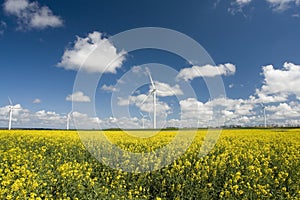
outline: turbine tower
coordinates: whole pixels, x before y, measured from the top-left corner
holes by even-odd
[[[67,125],[66,126],[67,130],[69,130],[70,124],[70,120],[72,116],[72,111],[68,113],[67,116]]]
[[[267,123],[266,110],[266,106],[265,105],[261,103],[262,109],[263,107],[264,121],[264,127],[267,128]]]
[[[150,71],[148,71],[149,78],[152,86],[152,89],[142,102],[142,104],[147,100],[150,95],[153,95],[153,128],[156,129],[156,108],[157,104],[156,100],[157,94],[157,90],[152,78]]]
[[[145,129],[145,115],[140,112],[140,114],[142,117],[142,128]]]
[[[11,99],[9,98],[11,97],[8,97],[9,103],[10,104],[9,107],[9,117],[8,130],[11,130],[12,120],[12,118],[13,110],[16,109],[13,104]]]

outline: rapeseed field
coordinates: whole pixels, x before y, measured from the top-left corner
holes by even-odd
[[[111,168],[103,164],[93,157],[82,143],[76,131],[54,131],[24,130],[0,131],[0,199],[149,199],[282,199],[300,199],[300,129],[273,129],[267,130],[261,129],[234,129],[232,130],[224,130],[216,144],[206,156],[199,156],[199,151],[206,134],[206,130],[198,130],[194,140],[186,152],[176,159],[169,165],[158,170],[141,173],[133,173]],[[149,138],[136,138],[121,131],[106,131],[107,138],[122,149],[133,152],[150,152],[167,144],[176,135],[176,131],[162,131],[158,134]],[[109,152],[113,156],[114,152]]]

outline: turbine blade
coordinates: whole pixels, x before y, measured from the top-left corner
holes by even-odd
[[[145,104],[144,103],[148,98],[151,94],[152,96],[152,92],[148,92],[150,93],[145,97],[141,103],[141,104]]]
[[[11,106],[13,106],[12,100],[11,100],[9,96],[8,95],[8,99]]]
[[[172,96],[176,94],[172,91],[171,92],[171,93],[167,91],[163,91],[158,89],[157,88],[155,92],[157,92],[159,94],[164,94],[168,96]]]
[[[154,90],[155,89],[156,89],[155,85],[152,78],[150,71],[148,72],[151,83],[151,84]]]

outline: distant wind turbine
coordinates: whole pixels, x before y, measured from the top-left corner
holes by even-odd
[[[263,107],[264,121],[264,127],[267,128],[267,123],[266,110],[266,106],[265,105],[261,103],[262,109]]]
[[[142,128],[145,129],[145,119],[146,115],[144,115],[144,114],[140,112],[140,114],[142,117]]]
[[[68,131],[70,126],[70,122],[72,115],[73,111],[72,111],[68,113],[67,116],[67,124],[66,127]]]
[[[8,97],[9,103],[10,104],[9,107],[9,119],[8,130],[11,130],[12,120],[13,109],[14,110],[18,108],[15,108],[13,104],[11,99],[9,98],[11,97]]]

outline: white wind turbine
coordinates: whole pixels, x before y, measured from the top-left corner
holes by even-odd
[[[267,128],[267,123],[266,110],[266,106],[265,105],[261,103],[262,109],[263,107],[264,121],[264,127]]]
[[[156,129],[156,108],[157,104],[156,100],[157,94],[157,90],[152,78],[150,71],[148,71],[148,74],[151,82],[152,88],[152,89],[146,97],[142,102],[142,104],[147,100],[150,95],[153,95],[153,128]]]
[[[145,129],[145,117],[146,117],[141,111],[140,114],[142,117],[142,128]]]
[[[9,119],[8,130],[11,130],[12,118],[13,110],[18,109],[16,108],[15,108],[13,104],[11,99],[10,98],[9,96],[8,99],[10,104],[9,107]]]
[[[74,111],[72,111],[68,113],[67,116],[67,125],[66,126],[67,130],[69,130],[71,117],[72,117],[72,112]]]

